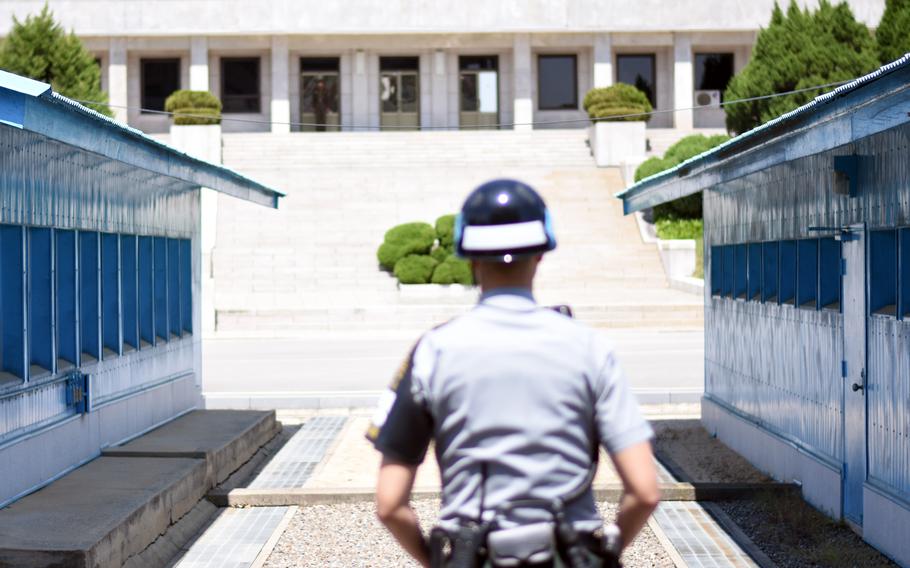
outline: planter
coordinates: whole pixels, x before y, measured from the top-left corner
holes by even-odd
[[[170,145],[179,150],[191,156],[216,164],[222,164],[221,125],[170,125]]]
[[[609,122],[605,121],[592,124],[588,129],[590,147],[597,167],[618,166],[623,162],[631,162],[638,159],[642,159],[646,154],[646,131],[645,122],[641,121],[627,122]]]
[[[677,240],[658,240],[658,247],[661,260],[666,274],[669,279],[679,279],[691,277],[695,271],[696,267],[696,240],[679,239]]]

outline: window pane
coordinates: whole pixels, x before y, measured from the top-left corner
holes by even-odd
[[[711,282],[710,281],[712,297],[721,295],[722,291],[723,260],[722,247],[718,246],[712,246],[710,249],[710,259],[711,265],[710,274]]]
[[[460,110],[470,112],[477,111],[479,107],[479,102],[477,90],[477,73],[463,73],[461,77],[460,94],[461,92],[461,105]]]
[[[119,242],[118,235],[103,233],[101,237],[101,291],[102,313],[102,333],[104,352],[104,357],[119,355],[121,351],[120,338],[120,307],[119,284]]]
[[[645,93],[652,105],[656,108],[655,58],[653,54],[643,54],[639,55],[617,55],[617,78],[618,82],[629,84],[634,86]]]
[[[832,237],[819,239],[819,293],[818,304],[819,308],[840,310],[841,286],[841,242]]]
[[[163,111],[166,98],[176,91],[180,89],[180,59],[142,59],[141,64],[141,105],[143,109]]]
[[[84,362],[86,356],[96,359],[100,358],[101,351],[100,336],[100,307],[99,302],[100,290],[99,234],[94,232],[79,232],[79,239],[80,319],[81,347]]]
[[[794,304],[796,292],[796,280],[797,264],[796,241],[790,240],[780,242],[779,267],[780,271],[779,294],[779,300],[781,304]]]
[[[28,231],[28,281],[29,285],[28,306],[29,328],[29,364],[49,372],[54,370],[52,305],[53,286],[52,275],[52,229],[31,227]]]
[[[338,76],[329,74],[306,75],[303,79],[302,109],[304,113],[313,113],[317,115],[316,119],[320,124],[325,123],[325,115],[330,112],[337,113],[339,106]]]
[[[748,253],[749,257],[748,264],[748,299],[757,301],[761,301],[762,281],[762,243],[753,243],[748,245]]]
[[[398,75],[392,74],[385,74],[380,77],[381,85],[380,97],[382,108],[382,112],[396,112],[398,109],[398,97],[399,79]]]
[[[76,231],[56,231],[56,280],[57,294],[56,307],[57,355],[58,359],[75,365],[77,361],[78,349],[76,327],[77,323],[76,248]]]
[[[897,292],[897,230],[885,230],[883,231],[870,231],[869,238],[869,274],[870,312],[894,316],[896,312]]]
[[[401,112],[417,112],[419,103],[418,76],[415,74],[403,74],[401,77]]]
[[[139,320],[140,340],[149,344],[154,344],[155,339],[154,302],[154,270],[153,237],[143,236],[138,238],[138,288],[139,310],[138,314]]]
[[[540,110],[577,109],[576,59],[575,55],[562,55],[558,56],[538,56],[538,105]]]
[[[779,272],[778,268],[779,260],[779,242],[767,242],[763,244],[763,269],[762,273],[763,285],[763,293],[762,300],[766,302],[776,302],[778,298],[778,286]]]
[[[722,294],[726,297],[733,297],[734,279],[734,245],[727,245],[723,247],[723,285]]]
[[[169,328],[170,333],[179,337],[181,334],[181,324],[179,278],[180,263],[179,262],[179,241],[176,239],[168,239],[167,244],[168,248],[167,277],[168,310]]]
[[[813,308],[817,307],[816,303],[818,279],[818,241],[814,239],[798,240],[798,256],[797,305],[801,307]]]
[[[459,56],[459,70],[473,70],[477,71],[482,70],[498,70],[498,56]]]
[[[193,331],[192,319],[193,315],[192,304],[192,296],[193,292],[192,287],[192,241],[188,239],[184,239],[180,241],[180,279],[181,301],[181,318],[183,330],[189,333]]]
[[[340,69],[339,58],[335,57],[330,57],[326,58],[301,58],[300,63],[302,73],[303,72],[331,72],[338,73]]]
[[[419,70],[419,59],[416,57],[380,57],[380,71],[415,71]]]
[[[25,297],[24,274],[25,264],[23,230],[20,226],[0,225],[0,299],[0,325],[2,325],[2,335],[0,339],[0,371],[10,373],[22,379],[26,377],[25,342],[24,331]]]
[[[221,62],[221,92],[224,113],[260,113],[260,58],[223,58]]]
[[[132,235],[121,235],[121,290],[123,343],[134,348],[139,348],[138,323],[137,256],[137,238]]]
[[[739,245],[734,245],[734,289],[733,294],[734,298],[746,298],[747,290],[747,247],[744,243]]]
[[[695,90],[718,90],[723,93],[734,73],[734,57],[732,53],[701,53],[695,55]]]
[[[154,264],[153,271],[154,289],[155,331],[156,337],[160,338],[166,341],[168,338],[168,325],[167,270],[167,239],[162,237],[155,237],[153,241],[153,246]]]

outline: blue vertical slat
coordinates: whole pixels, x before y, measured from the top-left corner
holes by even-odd
[[[747,297],[751,300],[759,301],[762,297],[762,243],[751,243],[748,247],[748,292]]]
[[[723,247],[723,284],[722,295],[726,297],[733,297],[734,279],[734,245],[726,245]]]
[[[797,265],[798,269],[797,288],[797,306],[816,308],[818,278],[818,241],[815,239],[805,239],[798,241],[797,254]]]
[[[120,235],[120,246],[121,268],[120,275],[121,279],[122,331],[124,344],[135,348],[139,348],[138,309],[138,293],[137,288],[138,284],[137,263],[137,238],[133,235]]]
[[[78,345],[77,280],[76,245],[76,231],[56,230],[55,234],[56,242],[56,307],[57,357],[74,365],[78,365]]]
[[[141,341],[154,345],[155,340],[154,301],[154,270],[153,237],[141,236],[138,240],[138,306],[139,332]]]
[[[193,333],[192,284],[193,280],[192,275],[192,240],[183,238],[180,242],[180,280],[181,302],[181,315],[182,329],[188,333]]]
[[[37,366],[48,372],[55,372],[53,305],[53,269],[52,228],[30,227],[28,231],[28,256],[27,267],[29,288],[28,301],[28,323],[29,335],[28,348],[30,365]]]
[[[819,275],[818,298],[818,308],[840,309],[840,304],[842,283],[841,272],[841,242],[832,237],[819,239]]]
[[[101,238],[101,271],[102,325],[103,347],[111,351],[107,355],[113,356],[121,354],[120,316],[119,257],[119,238],[118,234],[102,233]]]
[[[710,283],[712,296],[718,296],[722,294],[723,284],[722,286],[723,264],[723,260],[722,247],[718,246],[712,246],[710,249],[710,260],[711,264],[710,275],[711,281]]]
[[[25,251],[22,226],[0,225],[0,325],[2,325],[2,336],[0,336],[0,371],[10,373],[22,379],[26,379],[25,306],[25,287],[24,283]]]
[[[780,241],[779,248],[779,270],[780,274],[779,285],[779,302],[782,304],[794,304],[796,296],[797,264],[797,250],[796,241],[792,240]]]
[[[180,279],[179,274],[180,267],[179,256],[179,241],[176,239],[167,239],[168,253],[167,275],[168,309],[169,332],[178,337],[181,335],[181,327],[180,294],[179,283]]]
[[[155,237],[153,242],[154,268],[153,272],[154,286],[154,309],[155,335],[166,341],[168,338],[168,331],[167,272],[167,239],[163,237]]]
[[[81,352],[96,359],[100,359],[101,353],[100,322],[100,287],[99,234],[95,232],[79,232],[79,284],[80,306],[80,330]]]
[[[743,244],[734,245],[734,283],[733,298],[745,298],[747,293],[747,246]]]
[[[900,287],[900,313],[902,318],[907,319],[910,315],[910,228],[905,228],[900,230],[900,259],[899,263],[900,267],[899,277]]]
[[[779,269],[779,243],[775,241],[773,242],[764,242],[762,248],[763,264],[762,279],[763,283],[762,298],[762,302],[776,302],[778,295]]]
[[[869,231],[869,308],[872,313],[878,313],[888,315],[896,315],[897,293],[897,230],[892,230]]]

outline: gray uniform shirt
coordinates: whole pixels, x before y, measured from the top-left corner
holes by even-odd
[[[416,345],[404,367],[380,403],[368,435],[378,450],[391,459],[411,464],[421,463],[432,438],[442,478],[441,524],[479,518],[482,500],[485,520],[502,504],[521,499],[551,499],[567,495],[583,483],[598,444],[611,453],[650,439],[654,434],[641,414],[611,345],[595,330],[553,310],[537,306],[528,292],[493,290],[473,310],[425,334]],[[572,521],[598,521],[599,517],[591,490],[568,506],[567,516]],[[516,510],[509,520],[520,523],[551,519],[546,512],[530,508]]]

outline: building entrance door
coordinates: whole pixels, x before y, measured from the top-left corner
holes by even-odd
[[[498,56],[461,56],[459,60],[460,78],[460,105],[459,124],[461,129],[482,128],[491,128],[499,123],[498,102]]]
[[[867,237],[864,224],[850,226],[842,235],[842,249],[844,270],[843,283],[843,333],[844,443],[843,511],[846,518],[861,526],[863,521],[863,486],[866,479],[867,467],[867,421],[865,387],[867,356],[867,265],[866,261]]]
[[[340,123],[339,92],[339,58],[302,58],[300,66],[301,70],[300,89],[300,113],[301,131],[338,131]]]
[[[415,57],[382,57],[380,61],[380,124],[384,127],[391,127],[397,130],[418,129],[420,125],[419,106],[419,60]]]

